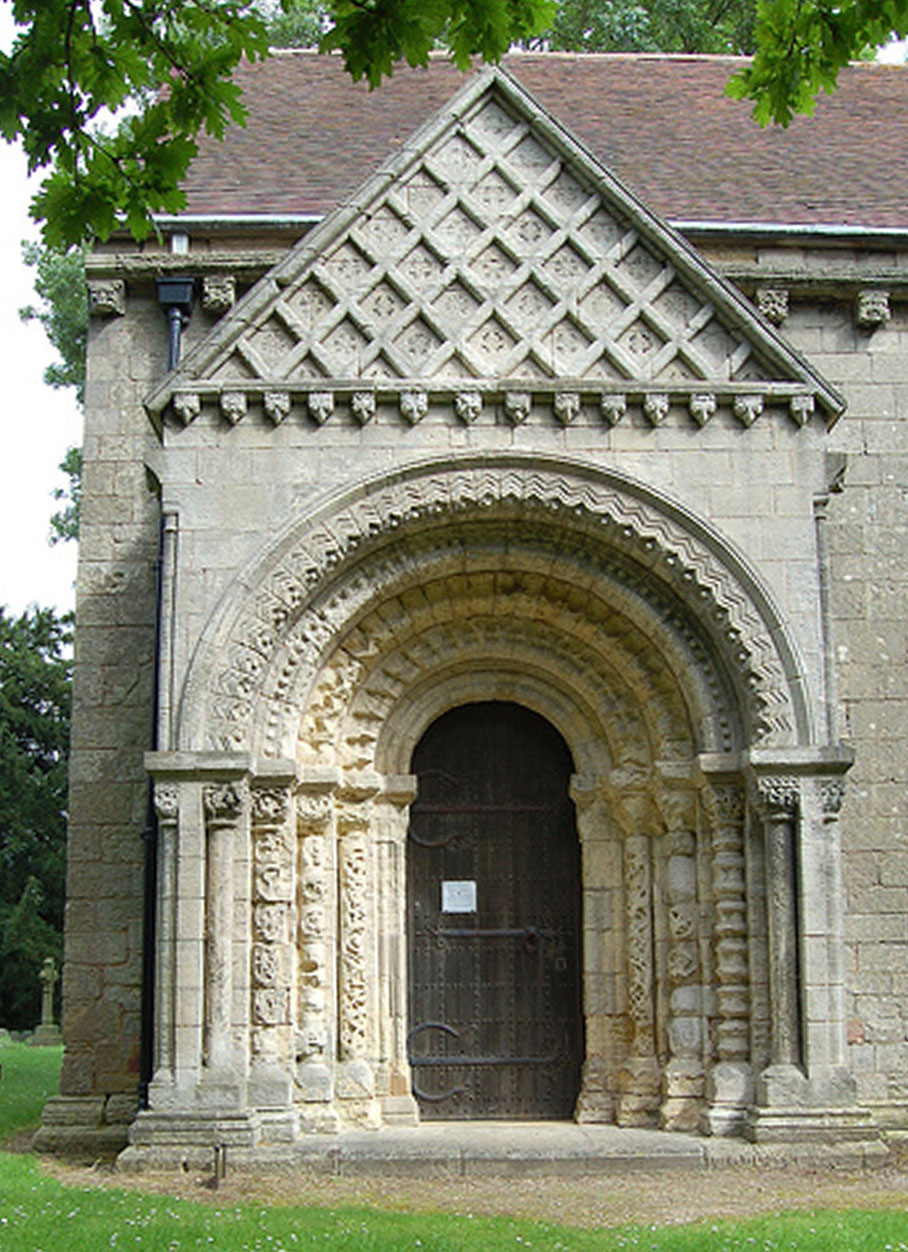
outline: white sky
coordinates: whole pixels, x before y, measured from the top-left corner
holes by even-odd
[[[52,498],[52,489],[66,485],[64,477],[57,468],[69,445],[81,441],[81,418],[70,390],[52,390],[42,380],[43,369],[55,357],[39,323],[22,324],[17,309],[33,301],[32,272],[21,263],[21,240],[38,236],[28,216],[28,203],[33,190],[27,184],[25,162],[21,151],[0,142],[0,383],[2,387],[0,464],[0,603],[18,615],[30,604],[55,607],[61,612],[73,607],[76,554],[74,542],[49,546],[50,515],[59,507]],[[8,7],[0,3],[0,47],[9,48],[13,29]],[[901,61],[907,48],[905,43],[889,45],[880,59]]]
[[[56,469],[69,445],[81,442],[81,417],[70,389],[53,390],[42,381],[43,371],[55,356],[39,323],[22,324],[17,309],[35,301],[31,271],[21,263],[21,240],[38,236],[27,214],[32,191],[27,184],[25,158],[19,149],[0,142],[0,397],[0,603],[18,615],[31,603],[64,611],[73,607],[76,547],[72,542],[49,547],[50,516],[59,506],[52,498],[53,488],[65,486],[65,477]],[[12,24],[7,5],[0,5],[0,47],[10,47]]]

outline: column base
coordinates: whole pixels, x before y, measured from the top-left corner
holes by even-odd
[[[582,1068],[581,1089],[574,1109],[574,1120],[579,1124],[612,1124],[615,1119],[614,1101],[608,1087],[608,1070],[603,1057],[596,1055],[586,1058]]]
[[[844,1108],[770,1108],[757,1106],[750,1110],[746,1119],[745,1137],[756,1144],[825,1144],[836,1149],[844,1144],[865,1144],[864,1156],[877,1154],[881,1160],[889,1154],[868,1110],[856,1107]]]
[[[717,1137],[737,1137],[744,1134],[748,1111],[753,1103],[754,1081],[750,1065],[744,1062],[727,1061],[716,1064],[708,1074],[706,1088],[707,1105],[700,1117],[700,1129],[704,1134]]]
[[[655,1058],[630,1057],[623,1065],[619,1077],[619,1091],[615,1105],[615,1119],[618,1125],[630,1127],[653,1127],[658,1125],[662,1080],[660,1068]]]
[[[391,1095],[381,1098],[381,1111],[383,1123],[387,1125],[404,1126],[418,1126],[420,1121],[417,1100],[410,1094],[404,1095]]]

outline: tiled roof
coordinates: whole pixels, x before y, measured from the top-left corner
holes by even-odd
[[[787,130],[757,127],[747,106],[724,97],[724,85],[739,62],[732,58],[635,55],[512,54],[503,63],[524,87],[654,210],[670,220],[908,228],[908,68],[865,64],[851,66],[841,75],[839,91],[820,100],[813,118],[797,118]],[[326,214],[345,198],[458,89],[464,78],[444,60],[434,60],[427,70],[400,69],[376,93],[350,81],[338,59],[305,52],[279,52],[263,63],[242,67],[238,75],[250,115],[246,129],[232,129],[223,144],[205,139],[187,178],[187,214]]]

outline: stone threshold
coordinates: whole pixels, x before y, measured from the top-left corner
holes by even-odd
[[[227,1170],[264,1172],[298,1169],[340,1176],[545,1176],[698,1170],[736,1166],[783,1168],[787,1165],[848,1168],[863,1168],[886,1164],[890,1153],[880,1139],[838,1143],[756,1144],[741,1139],[711,1138],[655,1130],[557,1122],[470,1122],[427,1123],[414,1127],[389,1127],[376,1131],[347,1130],[333,1135],[312,1135],[294,1143],[222,1148],[221,1166]],[[184,1147],[160,1144],[128,1146],[117,1158],[118,1170],[140,1173],[152,1169],[213,1170],[216,1150],[208,1146]]]

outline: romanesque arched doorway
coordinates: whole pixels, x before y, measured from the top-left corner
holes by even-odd
[[[409,1055],[421,1118],[565,1118],[571,1116],[578,1095],[582,1057],[580,860],[574,809],[568,790],[574,763],[562,737],[545,718],[517,704],[497,701],[465,704],[439,717],[423,735],[412,757],[418,792],[411,810],[407,847],[409,970]]]

